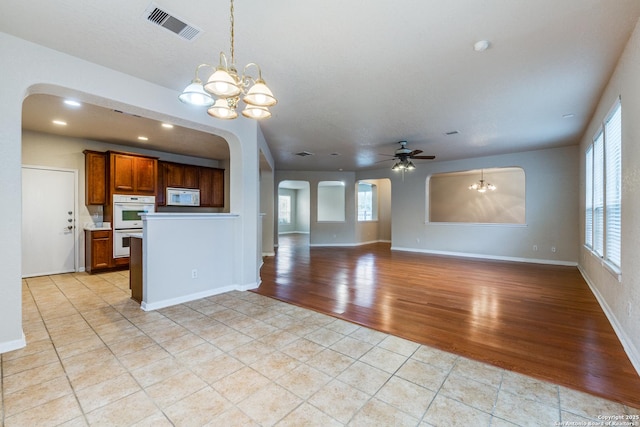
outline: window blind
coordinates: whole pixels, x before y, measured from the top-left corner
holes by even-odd
[[[585,164],[585,245],[590,248],[593,248],[593,145],[590,145],[586,153]]]
[[[604,165],[604,135],[601,131],[596,138],[593,145],[593,222],[593,250],[600,256],[604,256]]]
[[[620,102],[615,107],[610,117],[605,123],[605,145],[604,149],[605,155],[605,207],[606,205],[605,218],[606,223],[605,230],[605,259],[619,268],[621,261],[621,203],[622,199],[621,182],[621,113]]]

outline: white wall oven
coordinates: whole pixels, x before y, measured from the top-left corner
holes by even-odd
[[[147,196],[125,195],[117,194],[113,196],[113,222],[114,226],[113,241],[113,258],[129,257],[130,251],[130,233],[138,233],[142,232],[143,222],[140,215],[144,213],[155,212],[155,196]]]

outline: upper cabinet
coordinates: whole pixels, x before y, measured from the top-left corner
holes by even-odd
[[[156,201],[158,206],[164,206],[166,202],[166,187],[179,188],[200,189],[200,207],[224,207],[224,169],[205,167],[160,161],[158,165],[158,191],[156,195]]]
[[[85,150],[85,172],[86,176],[85,183],[85,205],[103,205],[107,203],[107,155],[103,152],[98,152],[89,150]]]
[[[111,194],[156,195],[157,168],[157,158],[114,152],[109,152],[109,175],[110,173]]]
[[[162,165],[164,176],[165,187],[182,188],[188,188],[195,189],[199,188],[199,166],[181,164],[168,162],[162,162]]]
[[[200,205],[203,207],[224,207],[224,169],[210,168],[202,167],[200,170]]]

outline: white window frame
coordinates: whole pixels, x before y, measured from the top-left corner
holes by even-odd
[[[622,109],[621,102],[619,98],[610,110],[585,153],[585,238],[584,245],[592,254],[600,259],[603,265],[621,281],[621,261],[622,225],[621,217],[622,207],[622,171]]]
[[[278,195],[278,224],[283,225],[290,225],[292,222],[292,211],[291,207],[292,197],[289,195]],[[283,209],[282,200],[288,200],[287,205],[288,203],[288,209]]]
[[[377,197],[377,187],[375,184],[368,182],[356,182],[357,196],[357,222],[374,222],[378,220],[377,210],[378,212]],[[367,186],[369,190],[362,191],[360,186]]]

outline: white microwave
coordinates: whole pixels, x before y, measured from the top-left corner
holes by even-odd
[[[200,189],[193,189],[173,188],[167,187],[166,205],[171,206],[200,206]]]

